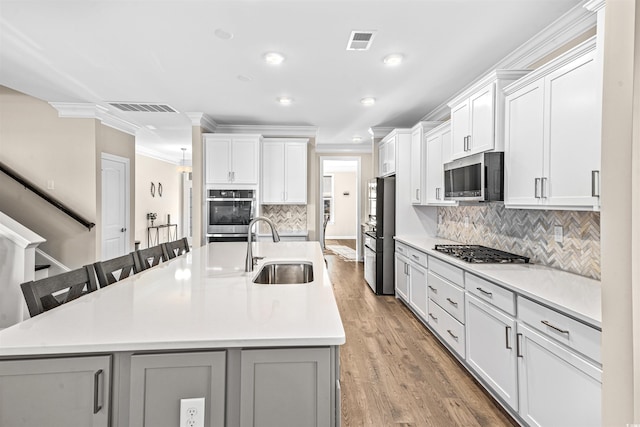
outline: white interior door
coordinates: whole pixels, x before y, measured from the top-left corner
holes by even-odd
[[[125,254],[129,251],[129,190],[129,159],[114,156],[102,153],[102,259],[106,260]]]

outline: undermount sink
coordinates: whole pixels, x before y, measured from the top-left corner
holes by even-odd
[[[254,279],[252,283],[261,284],[271,284],[275,285],[288,284],[302,284],[312,282],[314,279],[312,262],[270,262],[264,264]]]

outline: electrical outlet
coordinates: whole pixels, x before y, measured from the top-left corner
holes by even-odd
[[[205,397],[198,398],[180,399],[180,427],[204,427],[205,411]]]
[[[292,213],[289,211],[287,211],[286,216],[287,219],[291,219],[292,217]]]
[[[47,183],[47,189],[52,190],[56,189],[55,188],[55,184],[54,180],[48,180]]]
[[[466,216],[464,218],[464,227],[467,228],[469,227],[469,218],[470,217]]]
[[[562,243],[563,243],[563,227],[558,225],[554,226],[554,238],[555,242]]]

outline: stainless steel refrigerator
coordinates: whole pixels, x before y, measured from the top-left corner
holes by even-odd
[[[368,182],[369,230],[365,232],[364,259],[365,280],[376,294],[394,295],[394,242],[393,238],[395,233],[395,176],[383,178],[375,178]]]

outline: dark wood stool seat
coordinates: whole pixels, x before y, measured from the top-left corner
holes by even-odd
[[[162,244],[165,256],[165,259],[172,259],[178,256],[190,251],[188,241],[186,237],[175,241],[164,243]]]
[[[132,253],[104,261],[97,261],[94,265],[98,281],[101,288],[112,284],[118,281],[138,273],[142,270],[137,256],[133,251]]]
[[[152,267],[157,265],[164,261],[169,260],[163,249],[162,244],[148,248],[142,249],[136,251],[141,269],[145,270]]]

